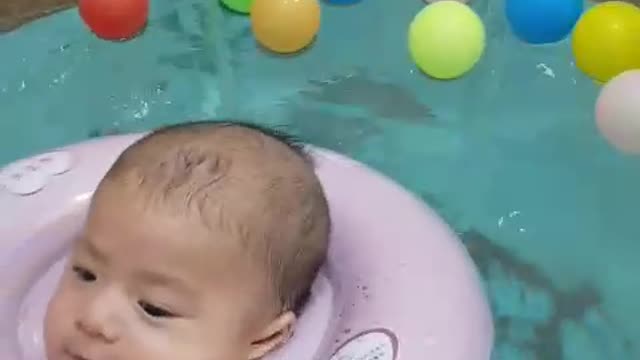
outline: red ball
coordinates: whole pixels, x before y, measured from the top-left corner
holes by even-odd
[[[130,39],[141,33],[147,23],[149,11],[149,0],[79,0],[78,6],[80,15],[83,20],[90,29],[100,38],[113,41]]]

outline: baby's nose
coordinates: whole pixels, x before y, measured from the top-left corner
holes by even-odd
[[[75,323],[77,329],[86,336],[94,340],[100,341],[109,344],[115,343],[119,337],[118,321],[117,312],[117,295],[106,291],[94,297],[84,308],[79,310]]]

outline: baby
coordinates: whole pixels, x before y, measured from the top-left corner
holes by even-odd
[[[48,308],[45,323],[45,341],[48,360],[236,360],[259,359],[285,343],[290,336],[298,313],[308,296],[311,285],[326,256],[330,226],[328,205],[310,159],[303,149],[281,134],[254,126],[235,123],[198,122],[167,127],[156,131],[138,141],[123,152],[98,186],[91,203],[84,231],[73,245],[69,262]]]

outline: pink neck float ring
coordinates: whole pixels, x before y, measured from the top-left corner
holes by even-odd
[[[431,210],[390,180],[356,162],[326,150],[314,149],[318,173],[328,197],[334,226],[328,260],[314,286],[312,298],[301,317],[296,333],[287,346],[268,358],[272,360],[488,360],[492,349],[493,325],[490,312],[478,275],[464,248],[449,227]],[[94,188],[121,151],[142,134],[96,139],[16,162],[0,170],[0,321],[0,360],[44,360],[42,326],[46,306],[59,276],[70,241],[80,229]]]

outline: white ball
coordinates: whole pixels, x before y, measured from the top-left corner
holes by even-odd
[[[612,79],[602,88],[596,103],[596,124],[601,134],[610,144],[621,152],[633,154],[640,154],[640,70],[631,70],[623,73]]]

